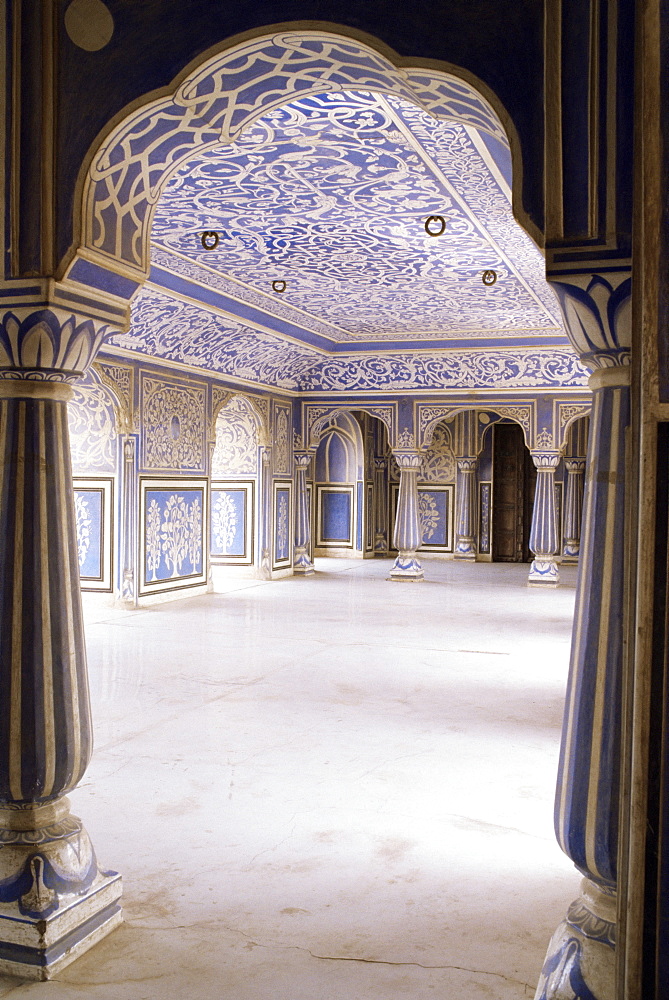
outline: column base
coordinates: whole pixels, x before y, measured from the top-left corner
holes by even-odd
[[[576,543],[572,544],[566,543],[563,550],[563,557],[562,555],[563,562],[577,562],[580,552],[580,544]]]
[[[477,555],[475,547],[471,544],[467,543],[460,543],[456,545],[454,553],[454,559],[460,561],[476,561],[476,557]]]
[[[315,567],[304,550],[300,551],[297,547],[294,554],[293,571],[295,575],[311,575],[315,573]]]
[[[388,544],[385,535],[377,534],[375,539],[374,550],[375,555],[388,555]]]
[[[0,812],[0,973],[35,980],[47,980],[92,946],[121,922],[121,877],[115,872],[100,871],[90,840],[79,819],[69,813],[67,798],[44,804],[3,805]]]
[[[614,893],[608,894],[587,879],[583,879],[580,897],[571,904],[566,917],[551,939],[534,1000],[615,1000],[615,940],[616,898]]]
[[[533,586],[558,586],[559,582],[559,573],[558,566],[554,559],[545,559],[535,558],[531,565],[528,580],[528,585]]]
[[[390,572],[389,580],[395,581],[418,582],[424,580],[424,573],[422,565],[416,557],[415,552],[408,552],[400,551]]]
[[[14,976],[29,980],[48,981],[123,922],[123,916],[120,901],[122,891],[121,876],[116,873],[101,873],[83,895],[71,894],[60,894],[58,909],[45,919],[26,916],[20,913],[18,904],[0,903],[0,975]]]

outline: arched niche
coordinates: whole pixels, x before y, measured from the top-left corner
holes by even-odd
[[[260,495],[260,446],[265,433],[263,420],[254,403],[243,394],[230,393],[224,396],[217,405],[214,423],[215,434],[211,462],[211,513],[210,556],[213,565],[250,567],[257,563],[258,555],[258,499]]]
[[[75,219],[75,248],[66,266],[69,278],[130,297],[148,275],[150,260],[149,242],[153,212],[163,188],[176,169],[197,152],[221,143],[231,142],[259,117],[297,98],[333,91],[357,90],[394,95],[406,100],[439,119],[457,121],[492,135],[496,141],[510,146],[517,193],[522,173],[519,142],[511,118],[493,92],[471,74],[445,63],[443,68],[402,65],[405,61],[373,38],[366,42],[327,30],[296,28],[261,35],[224,47],[186,68],[168,89],[133,108],[110,128],[91,152],[80,174]],[[536,240],[538,235],[515,195],[514,212],[521,225]]]
[[[335,411],[323,422],[319,430],[319,441],[316,451],[314,465],[314,477],[316,517],[315,529],[315,555],[361,555],[363,550],[363,528],[365,501],[363,490],[365,471],[364,442],[360,423],[353,413],[342,411]]]
[[[317,482],[328,483],[355,483],[363,474],[363,443],[360,425],[351,413],[339,412],[331,417],[322,429],[315,459],[315,477]]]
[[[211,465],[211,479],[235,478],[241,476],[258,476],[258,451],[264,431],[262,421],[253,404],[247,397],[241,394],[232,394],[218,409],[214,423],[215,441]]]

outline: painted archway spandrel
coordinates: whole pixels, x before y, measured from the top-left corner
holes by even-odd
[[[510,418],[517,422],[523,429],[526,443],[529,448],[532,443],[533,433],[533,413],[534,409],[532,405],[518,404],[520,405],[496,405],[488,407],[501,416]]]
[[[110,388],[118,400],[122,429],[127,433],[132,432],[134,424],[134,372],[131,366],[104,361],[95,361],[92,367],[97,373],[101,381]]]
[[[326,418],[337,412],[338,407],[334,406],[329,407],[325,406],[313,406],[309,405],[306,407],[304,420],[305,426],[305,442],[307,447],[314,448],[318,446],[320,434]]]
[[[191,471],[203,472],[206,468],[206,450],[205,439],[206,417],[206,386],[187,385],[142,375],[140,385],[140,404],[142,435],[142,467],[148,470]]]
[[[451,417],[456,411],[455,407],[448,405],[418,404],[418,423],[419,445],[422,449],[428,446],[435,428],[438,423]]]
[[[73,395],[68,405],[68,418],[70,438],[70,447],[73,469],[79,473],[116,472],[116,455],[118,432],[118,409],[115,399],[107,389],[97,381],[90,370],[86,378],[72,385]]]
[[[588,403],[557,402],[557,418],[556,423],[558,430],[558,443],[560,447],[564,446],[567,440],[568,431],[571,424],[582,417],[589,416],[592,410],[592,405]]]
[[[437,423],[434,428],[431,441],[423,457],[423,465],[420,480],[425,483],[447,483],[454,482],[456,477],[456,463],[452,445],[451,430],[443,423]]]

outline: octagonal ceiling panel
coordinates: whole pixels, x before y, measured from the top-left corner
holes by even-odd
[[[212,147],[175,172],[157,205],[153,222],[152,259],[159,267],[261,309],[275,319],[271,326],[280,331],[282,320],[319,335],[347,348],[364,347],[489,340],[566,340],[556,300],[545,280],[543,258],[512,216],[510,201],[510,154],[500,140],[466,125],[435,120],[423,111],[396,98],[364,93],[333,93],[297,101],[261,118],[234,143]],[[443,215],[446,231],[436,239],[425,232],[424,222],[428,215]],[[220,234],[216,250],[204,250],[200,235],[207,229]],[[487,288],[480,278],[484,269],[495,269],[499,278]],[[271,292],[273,279],[288,283],[282,296]]]

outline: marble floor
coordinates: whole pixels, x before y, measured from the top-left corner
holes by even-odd
[[[83,818],[103,866],[122,871],[126,923],[48,984],[0,979],[0,997],[93,1000],[511,1000],[532,997],[549,938],[578,889],[579,877],[552,837],[552,806],[574,594],[575,569],[563,568],[563,587],[546,591],[526,586],[527,565],[471,564],[425,559],[425,583],[388,583],[389,561],[320,560],[316,576],[275,581],[229,580],[222,592],[128,613],[86,599],[87,634],[96,738],[94,759],[81,786],[70,795],[74,812]]]

